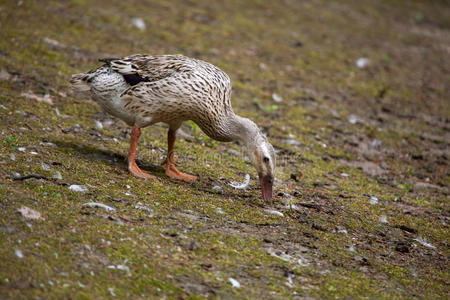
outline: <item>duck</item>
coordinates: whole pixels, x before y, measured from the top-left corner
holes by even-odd
[[[231,104],[231,93],[232,89],[230,77],[218,67],[208,62],[178,54],[160,55],[133,54],[125,57],[100,59],[103,65],[86,73],[73,74],[70,81],[73,90],[90,93],[91,98],[107,113],[120,119],[131,127],[131,137],[128,158],[128,170],[135,177],[154,180],[155,176],[140,168],[136,163],[137,147],[142,128],[160,122],[168,124],[167,142],[168,146],[167,157],[164,162],[167,177],[190,182],[197,180],[196,176],[180,172],[175,166],[175,143],[177,131],[184,122],[190,120],[197,124],[206,135],[215,140],[223,142],[239,141],[246,149],[250,160],[256,169],[259,179],[263,200],[269,203],[272,199],[272,194],[276,161],[274,148],[260,129],[252,120],[235,114]]]

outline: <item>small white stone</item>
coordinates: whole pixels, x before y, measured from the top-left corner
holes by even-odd
[[[370,204],[373,205],[374,205],[378,204],[378,200],[379,201],[377,197],[373,196],[371,196],[370,200]]]
[[[273,93],[272,96],[272,98],[274,101],[280,103],[278,102],[282,102],[283,98],[282,100],[282,97],[275,93]]]
[[[349,177],[349,174],[345,173],[341,173],[341,176],[344,177]]]
[[[418,242],[424,246],[428,248],[435,249],[436,249],[436,247],[430,243],[428,243],[426,239],[421,237],[415,239],[414,240]]]
[[[370,60],[367,58],[360,58],[356,60],[356,63],[355,63],[358,68],[363,68],[367,66],[369,64]]]
[[[24,147],[19,147],[17,150],[21,152],[25,152],[26,150],[26,148]]]
[[[275,215],[282,217],[284,217],[284,214],[278,211],[274,210],[265,210],[267,213]]]
[[[15,249],[15,255],[19,258],[23,258],[24,257],[23,252],[19,249]]]
[[[387,218],[387,216],[385,215],[381,215],[379,219],[380,223],[388,223]]]
[[[286,285],[291,288],[295,287],[294,286],[293,278],[292,274],[288,274]]]
[[[27,219],[36,220],[44,220],[44,219],[39,212],[35,210],[25,206],[23,206],[17,210],[21,215]]]
[[[69,188],[70,190],[80,192],[87,192],[88,190],[85,186],[81,185],[70,185]]]
[[[286,144],[294,146],[301,146],[301,143],[299,141],[292,139],[287,139],[283,140]],[[290,137],[295,137],[292,135],[290,135]]]
[[[359,119],[356,115],[352,114],[348,116],[348,122],[352,124],[356,124],[359,120]]]
[[[131,21],[132,25],[137,28],[141,30],[141,31],[145,31],[146,29],[146,25],[143,19],[141,18],[133,18]]]
[[[41,162],[41,166],[44,171],[50,171],[51,169],[49,165],[43,162]]]
[[[53,176],[52,178],[56,179],[57,180],[62,180],[63,179],[61,174],[58,170]]]
[[[85,203],[81,206],[89,207],[102,208],[108,211],[115,211],[116,209],[110,206],[101,203],[91,202],[87,202],[89,203]]]
[[[111,265],[106,268],[111,269],[113,269],[125,271],[128,275],[131,275],[129,267],[125,265],[119,265],[113,266],[115,265]]]
[[[102,129],[103,129],[103,125],[100,121],[96,120],[95,119],[95,124],[97,128]]]
[[[233,278],[229,277],[231,278],[228,278],[228,280],[232,285],[234,288],[240,288],[241,286],[239,282]]]
[[[215,186],[214,187],[213,185],[212,190],[217,193],[223,194],[224,192],[221,186],[217,185]]]

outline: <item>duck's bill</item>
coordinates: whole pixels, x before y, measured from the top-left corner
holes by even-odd
[[[263,198],[265,202],[270,202],[272,199],[272,193],[273,181],[273,177],[269,175],[263,175],[265,176],[260,175],[259,176],[261,187]]]

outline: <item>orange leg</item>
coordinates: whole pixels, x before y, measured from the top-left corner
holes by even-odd
[[[167,165],[166,172],[167,176],[168,176],[175,179],[183,180],[188,182],[192,182],[196,180],[198,178],[195,176],[179,172],[176,168],[174,164],[175,160],[174,159],[174,147],[176,136],[176,130],[169,129],[168,134],[168,155],[166,159],[166,167]]]
[[[132,129],[131,134],[130,149],[128,159],[128,168],[131,173],[135,176],[141,178],[145,178],[152,179],[157,178],[147,172],[140,169],[137,165],[135,159],[136,161],[136,151],[138,140],[140,136],[141,132],[140,128],[135,125],[134,125]]]

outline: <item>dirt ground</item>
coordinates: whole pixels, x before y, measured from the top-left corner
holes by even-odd
[[[0,299],[196,299],[211,298],[240,299],[401,298],[448,299],[450,288],[449,263],[450,49],[450,10],[448,0],[315,1],[122,1],[70,1],[0,1]],[[177,168],[200,177],[196,183],[189,184],[169,179],[160,165],[166,154],[166,125],[158,124],[144,129],[138,150],[138,165],[159,177],[155,180],[139,180],[128,174],[125,161],[129,145],[130,127],[103,112],[87,95],[74,95],[69,88],[70,76],[99,66],[97,58],[125,56],[134,53],[162,54],[180,53],[214,63],[230,75],[233,83],[232,101],[235,112],[254,120],[268,136],[278,154],[273,204],[262,202],[256,173],[239,144],[212,141],[192,123],[184,124],[176,145]],[[243,182],[246,174],[252,176],[249,186],[242,190],[231,187],[229,182]],[[106,208],[85,205],[92,202],[106,204]]]

